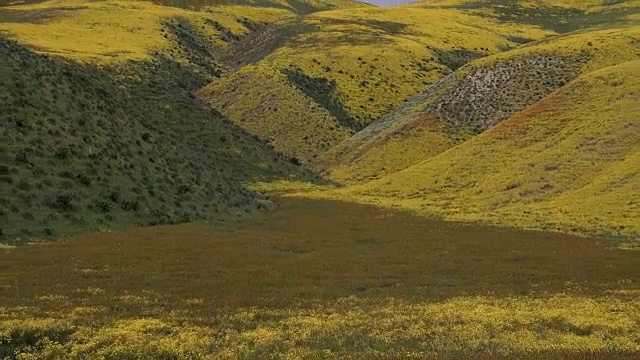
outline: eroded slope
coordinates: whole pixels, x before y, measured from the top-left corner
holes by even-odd
[[[540,39],[553,33],[528,25],[501,23],[493,19],[472,15],[457,9],[425,9],[365,8],[322,12],[301,18],[282,21],[249,39],[232,50],[228,59],[236,69],[210,84],[199,93],[204,100],[223,111],[233,121],[283,152],[319,168],[318,158],[329,149],[411,98],[421,89],[453,71],[468,61],[515,47],[524,40]]]
[[[439,214],[451,219],[480,220],[504,225],[620,236],[638,236],[640,212],[640,153],[639,120],[640,61],[634,60],[585,74],[548,96],[489,130],[449,150],[400,172],[370,183],[334,192],[332,196],[411,209],[424,213]]]
[[[324,159],[328,167],[334,166],[329,172],[331,177],[344,183],[356,183],[374,179],[396,172],[427,159],[501,122],[559,88],[578,76],[605,67],[640,58],[640,47],[637,39],[640,34],[640,27],[631,27],[586,32],[550,39],[501,54],[474,61],[455,73],[442,79],[416,96],[404,106],[388,114],[370,126],[333,149]]]

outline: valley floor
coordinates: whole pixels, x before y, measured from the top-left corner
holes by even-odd
[[[0,358],[331,358],[338,357],[365,358],[523,358],[631,358],[640,352],[640,258],[636,252],[619,250],[610,242],[549,233],[519,231],[441,221],[363,205],[318,200],[280,199],[276,211],[217,227],[201,223],[142,228],[77,236],[54,243],[0,249]]]

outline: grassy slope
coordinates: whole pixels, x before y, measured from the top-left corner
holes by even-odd
[[[552,33],[529,25],[500,23],[495,19],[472,15],[458,9],[416,10],[368,8],[322,12],[302,18],[283,21],[234,53],[234,59],[239,69],[214,82],[201,91],[200,96],[223,111],[234,122],[272,144],[279,150],[305,161],[311,161],[353,133],[404,102],[426,85],[434,82],[472,58],[496,53],[515,46],[524,39],[539,39]],[[247,56],[242,54],[258,49],[262,56]]]
[[[79,145],[77,131],[65,129],[65,108],[54,100],[58,98],[72,98],[70,107],[79,118],[86,115],[92,133],[107,119],[120,119],[123,113],[138,121],[154,113],[160,120],[154,131],[176,127],[180,119],[190,119],[190,125],[179,124],[183,128],[192,128],[206,139],[198,150],[182,131],[157,134],[171,144],[184,144],[186,150],[166,149],[171,163],[193,163],[179,157],[216,148],[213,158],[234,159],[231,153],[242,154],[241,165],[226,178],[219,170],[212,178],[215,183],[229,184],[234,177],[267,182],[293,170],[229,123],[221,125],[220,116],[200,106],[188,93],[215,78],[229,65],[235,70],[208,86],[200,94],[217,107],[222,107],[236,124],[272,143],[278,149],[305,160],[315,158],[314,166],[324,166],[325,159],[316,157],[368,122],[409,97],[425,84],[435,81],[475,56],[498,52],[527,39],[537,39],[560,30],[551,27],[540,29],[536,10],[507,7],[508,12],[491,1],[469,6],[469,2],[441,2],[446,7],[422,9],[361,9],[324,12],[302,18],[293,18],[300,10],[285,6],[258,9],[254,7],[217,7],[209,12],[188,11],[141,2],[108,1],[96,2],[67,0],[0,9],[0,30],[39,52],[90,64],[83,68],[16,50],[23,58],[5,57],[12,65],[6,69],[4,102],[16,105],[3,114],[16,127],[5,130],[19,146],[25,122],[39,149],[35,155],[45,158],[66,146],[37,143],[44,133],[70,135],[72,147]],[[11,151],[2,177],[21,190],[13,192],[3,216],[16,224],[9,234],[57,233],[48,223],[46,211],[63,215],[52,220],[64,228],[79,221],[61,212],[59,206],[101,212],[101,208],[128,210],[131,205],[149,202],[140,218],[127,217],[133,223],[177,221],[191,216],[165,208],[151,217],[151,209],[168,202],[181,209],[182,201],[174,202],[176,189],[167,190],[167,198],[159,202],[150,200],[137,185],[125,191],[126,198],[100,203],[111,190],[70,189],[82,195],[67,194],[71,175],[87,183],[81,171],[37,169],[38,176],[45,174],[59,180],[44,179],[36,208],[46,210],[41,216],[21,209],[22,193],[36,190],[20,180],[34,170],[31,164],[11,165],[26,156],[17,145]],[[361,162],[334,170],[332,175],[341,180],[360,181],[394,173],[445,151],[475,130],[456,116],[456,105],[445,120],[424,116],[424,108],[433,102],[428,92],[411,100],[401,111],[390,136],[356,149]],[[472,70],[510,61],[515,53],[524,56],[543,51],[570,56],[587,51],[590,60],[579,70],[583,73],[637,58],[637,27],[625,30],[604,30],[552,40],[478,61],[442,81],[446,90],[455,89]],[[614,20],[617,25],[637,20],[632,11],[638,2],[627,2],[610,7],[586,6],[593,26],[602,26],[602,19]],[[137,144],[131,149],[121,145],[110,157],[115,161],[125,153],[146,151],[134,138],[147,134],[139,129],[123,135],[117,125],[109,124],[107,133]],[[109,160],[100,166],[116,166],[127,181],[162,177],[160,165],[151,166],[156,170],[126,171],[121,163],[108,165]],[[128,216],[93,214],[78,226],[92,228],[120,221]],[[57,91],[31,89],[28,78],[41,76],[61,85]],[[242,197],[241,206],[250,209],[252,195],[237,185],[229,185]],[[198,199],[187,213],[201,217],[207,196]],[[34,115],[50,112],[52,103],[57,107],[47,126],[38,126],[44,120]],[[230,47],[250,31],[279,20],[276,24],[249,36],[248,40]],[[96,87],[117,95],[107,100],[87,87]],[[265,45],[257,58],[246,56],[256,43]],[[83,198],[85,193],[97,196],[75,207],[68,200]],[[238,202],[218,193],[220,205],[225,208]],[[219,143],[213,139],[239,141],[237,147]],[[210,129],[201,130],[202,125],[213,118],[217,119]],[[88,72],[101,71],[95,82],[89,81]],[[574,8],[557,16],[573,19]],[[207,191],[193,179],[185,182],[203,191]],[[554,89],[553,85],[538,93],[539,98]],[[603,17],[603,9],[620,11]],[[559,29],[565,30],[580,23],[576,21]],[[146,99],[138,104],[132,98]],[[117,103],[118,111],[109,109]]]
[[[582,0],[578,1],[556,0],[535,0],[531,1],[509,0],[434,0],[408,4],[407,7],[432,9],[437,8],[450,8],[459,9],[482,16],[487,16],[501,21],[531,24],[560,33],[566,33],[590,27],[603,27],[608,28],[626,23],[631,20],[640,20],[640,16],[637,10],[640,5],[640,0]]]
[[[214,12],[195,12],[172,7],[157,6],[149,2],[135,1],[101,1],[97,2],[85,1],[55,0],[33,5],[17,6],[0,9],[0,31],[25,43],[38,51],[83,61],[110,63],[134,60],[151,60],[154,51],[167,52],[174,48],[174,43],[162,34],[164,21],[174,18],[181,18],[187,20],[205,36],[212,39],[221,49],[229,44],[223,40],[220,31],[211,23],[215,21],[236,35],[246,34],[250,31],[243,22],[245,18],[257,24],[274,21],[293,15],[290,11],[275,8],[229,7],[216,7]]]
[[[345,0],[331,2],[319,0],[305,1],[274,0],[269,2],[260,1],[259,7],[247,1],[245,6],[217,6],[200,8],[207,11],[193,11],[172,6],[158,6],[149,1],[124,1],[52,0],[34,4],[0,8],[0,32],[15,38],[41,52],[60,55],[78,60],[105,63],[121,62],[131,60],[150,60],[154,52],[170,52],[174,44],[169,37],[163,36],[163,23],[169,19],[181,18],[188,21],[221,50],[229,46],[228,35],[239,37],[260,26],[297,15],[298,11],[295,5],[308,5],[310,9],[322,10],[353,7],[353,2]],[[204,2],[186,1],[191,5]],[[166,4],[172,4],[172,1],[161,1]]]
[[[330,164],[338,164],[328,172],[330,177],[345,183],[358,183],[389,175],[436,155],[505,119],[552,92],[580,74],[635,59],[640,56],[636,39],[640,31],[640,27],[631,27],[590,31],[557,37],[493,56],[477,60],[419,94],[404,106],[391,112],[378,121],[333,149],[324,159]]]
[[[0,94],[3,147],[0,170],[3,190],[1,236],[4,241],[22,243],[33,237],[58,236],[71,232],[113,227],[187,221],[191,219],[220,218],[265,207],[259,196],[245,188],[246,183],[281,178],[305,178],[298,169],[189,94],[215,77],[223,65],[213,58],[224,45],[224,32],[240,35],[249,31],[247,26],[289,15],[281,10],[264,10],[224,8],[221,13],[199,13],[135,2],[115,2],[53,1],[38,5],[0,9],[1,29],[44,55],[39,55],[12,41],[0,38]],[[253,14],[257,16],[249,23],[245,17]],[[242,9],[242,15],[231,15]]]
[[[451,219],[476,220],[521,227],[637,237],[640,233],[640,172],[640,138],[638,134],[638,94],[640,90],[640,61],[635,60],[587,73],[530,107],[491,129],[441,154],[405,170],[373,182],[339,191],[332,195],[359,201],[372,202],[387,206],[399,206],[427,213],[437,213]]]
[[[283,8],[296,13],[301,14],[337,9],[361,7],[364,5],[363,4],[349,0],[250,0],[240,2],[244,5],[260,7]]]

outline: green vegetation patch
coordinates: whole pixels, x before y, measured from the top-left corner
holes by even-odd
[[[450,50],[432,49],[437,54],[438,62],[446,66],[451,70],[454,71],[458,69],[464,65],[474,60],[488,55],[481,52],[471,50],[459,49],[454,50]]]
[[[103,228],[175,223],[199,219],[220,219],[266,208],[259,195],[245,188],[244,183],[300,175],[300,169],[227,121],[217,112],[197,101],[191,92],[207,83],[213,73],[197,74],[198,68],[204,71],[210,67],[177,63],[157,54],[153,61],[133,63],[123,66],[102,67],[38,55],[9,40],[0,39],[0,96],[2,131],[0,174],[3,188],[0,233],[2,241],[11,244],[24,243],[35,237],[56,237],[77,231],[94,231]]]
[[[164,22],[164,27],[167,33],[172,35],[175,45],[168,50],[169,56],[177,56],[181,55],[185,57],[189,64],[200,68],[198,72],[202,74],[212,74],[217,77],[221,76],[222,70],[221,65],[215,60],[221,49],[216,47],[212,41],[198,31],[187,19],[177,17]],[[233,34],[227,29],[227,31],[221,32],[221,36],[226,39],[232,38]],[[218,30],[224,27],[210,20],[206,23]]]
[[[312,77],[307,75],[301,70],[297,68],[289,68],[281,70],[295,86],[306,95],[315,100],[320,105],[329,111],[335,117],[338,124],[355,132],[360,130],[365,126],[355,119],[345,110],[344,106],[340,100],[337,93],[335,80],[330,80],[324,77]],[[329,67],[327,71],[331,70]]]

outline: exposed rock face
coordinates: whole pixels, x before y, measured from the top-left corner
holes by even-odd
[[[533,55],[507,59],[480,66],[470,71],[452,88],[427,107],[428,112],[444,121],[454,128],[469,130],[474,133],[479,133],[505,120],[512,115],[544,97],[576,77],[581,68],[590,57],[586,54],[582,54],[575,56],[570,56],[554,53],[542,53]]]

